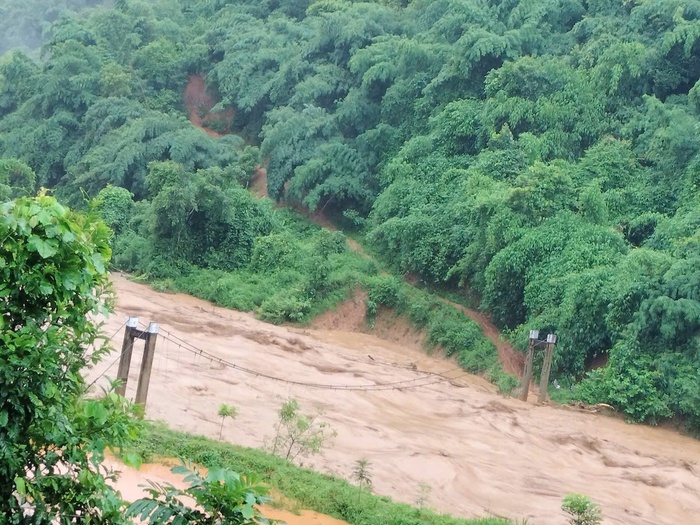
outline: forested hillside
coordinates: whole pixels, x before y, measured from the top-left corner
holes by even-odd
[[[95,9],[85,18],[64,15],[53,26],[40,63],[18,52],[0,58],[0,159],[1,188],[9,196],[44,185],[73,206],[92,196],[114,229],[117,265],[165,279],[192,275],[192,268],[204,269],[197,286],[210,286],[225,273],[228,285],[213,291],[225,305],[262,304],[272,318],[304,318],[319,298],[354,281],[356,273],[376,275],[370,263],[351,258],[338,234],[306,233],[288,217],[244,191],[259,162],[267,165],[269,197],[326,214],[342,227],[357,230],[399,270],[473,297],[518,345],[531,327],[559,334],[554,373],[564,387],[578,383],[572,394],[587,401],[612,403],[634,420],[653,422],[675,416],[700,429],[700,155],[700,0],[389,0],[370,2],[331,0],[116,0],[114,9]],[[182,95],[190,75],[203,75],[232,134],[216,139],[188,123]],[[606,367],[587,373],[591,362],[609,355]],[[255,298],[239,297],[242,279]],[[275,297],[281,282],[295,292]],[[373,296],[385,297],[386,281]]]

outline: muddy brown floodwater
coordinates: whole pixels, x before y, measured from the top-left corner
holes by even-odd
[[[438,511],[466,517],[489,513],[514,518],[527,518],[536,525],[559,525],[566,520],[559,503],[567,492],[585,493],[602,506],[606,524],[700,524],[700,442],[665,429],[630,425],[614,418],[535,405],[499,396],[491,385],[474,375],[411,389],[380,391],[319,390],[291,385],[249,375],[206,361],[167,339],[165,331],[159,336],[147,407],[147,417],[166,421],[172,428],[219,437],[218,405],[226,401],[239,407],[238,419],[225,423],[224,439],[247,446],[260,447],[271,432],[281,400],[294,396],[306,410],[322,409],[338,435],[322,456],[305,461],[305,466],[338,476],[349,478],[355,460],[366,457],[373,465],[374,491],[408,503],[416,501],[421,482],[432,487],[428,503]],[[129,315],[160,323],[162,329],[221,358],[273,375],[303,382],[343,385],[362,385],[403,381],[424,382],[425,372],[440,372],[454,368],[454,364],[435,356],[428,356],[412,345],[387,342],[367,334],[273,326],[254,319],[251,315],[228,310],[181,294],[163,294],[113,274],[118,300],[116,313],[106,322],[105,333],[112,335]],[[141,351],[137,345],[126,397],[134,397]],[[115,358],[109,357],[89,374],[96,378]],[[116,363],[106,373],[116,377]],[[120,346],[121,332],[115,338],[115,346]],[[451,377],[462,376],[460,371],[450,372]]]

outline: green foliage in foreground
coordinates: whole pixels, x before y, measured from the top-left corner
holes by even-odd
[[[214,468],[203,476],[194,465],[183,462],[183,464],[172,468],[172,473],[184,475],[183,481],[189,485],[186,489],[178,489],[169,484],[159,484],[149,480],[148,497],[142,498],[132,503],[127,509],[126,516],[137,520],[141,523],[149,523],[155,525],[166,523],[181,525],[267,525],[271,523],[260,513],[258,506],[271,500],[266,497],[268,487],[259,482],[255,475],[242,475],[228,469]],[[194,501],[194,507],[184,502],[190,499]]]
[[[110,299],[107,269],[110,253],[107,228],[95,216],[89,217],[68,210],[51,197],[42,195],[36,198],[23,198],[2,204],[0,213],[0,420],[0,524],[29,523],[23,509],[32,509],[32,523],[70,523],[77,514],[87,523],[106,524],[123,524],[122,501],[104,479],[112,475],[101,464],[106,446],[121,446],[133,437],[137,429],[130,402],[110,391],[100,399],[85,400],[86,385],[82,374],[86,368],[96,364],[109,350],[90,316],[108,312]]]
[[[224,467],[239,472],[248,472],[257,474],[274,489],[299,502],[303,507],[344,520],[353,525],[475,525],[508,525],[506,520],[491,518],[465,520],[437,514],[426,509],[416,509],[404,504],[393,502],[388,498],[365,494],[358,503],[357,488],[346,481],[298,467],[289,462],[256,449],[249,449],[171,430],[161,424],[151,424],[139,439],[132,451],[141,455],[144,460],[153,460],[159,457],[181,457],[207,467]]]

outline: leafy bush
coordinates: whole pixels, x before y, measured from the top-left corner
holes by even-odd
[[[235,406],[223,403],[218,408],[217,414],[221,419],[221,424],[220,429],[219,440],[222,439],[224,424],[227,418],[235,419],[238,414],[238,410]]]
[[[321,453],[322,449],[337,435],[328,423],[323,421],[321,411],[313,414],[305,414],[301,412],[301,407],[295,399],[289,399],[282,404],[278,414],[278,420],[275,426],[275,435],[269,439],[269,450],[272,454],[293,462],[297,458]]]
[[[458,362],[462,368],[468,371],[476,373],[485,371],[495,366],[498,362],[498,356],[496,348],[492,342],[482,336],[480,339],[471,346],[463,349],[459,353]]]
[[[181,466],[171,468],[172,473],[185,475],[184,481],[191,483],[189,487],[183,490],[177,489],[170,484],[162,485],[151,483],[151,487],[147,489],[150,497],[136,500],[128,508],[125,516],[156,525],[163,523],[172,523],[198,525],[215,525],[223,523],[234,525],[266,525],[270,523],[260,512],[257,506],[271,501],[266,496],[268,489],[253,475],[241,475],[231,470],[218,468],[210,469],[206,476],[201,475],[196,467],[183,461]],[[194,507],[184,502],[183,495],[195,501]]]
[[[662,380],[661,374],[654,368],[652,359],[641,354],[637,349],[619,346],[614,349],[611,356],[609,365],[603,369],[592,371],[576,390],[577,394],[584,402],[591,403],[604,402],[620,408],[626,416],[632,420],[654,423],[671,415],[668,396],[663,394],[659,384]]]
[[[124,188],[109,185],[100,191],[95,199],[94,204],[96,210],[102,218],[106,225],[117,235],[128,227],[130,221],[132,209],[134,204],[133,199],[133,194]]]
[[[278,294],[264,300],[258,309],[257,312],[261,319],[278,324],[288,321],[293,322],[299,322],[306,318],[311,309],[311,304],[309,300],[303,299],[296,295],[288,295],[287,292],[282,294]]]
[[[562,505],[562,509],[571,516],[569,520],[570,525],[597,525],[601,523],[602,519],[602,513],[600,507],[591,501],[589,497],[579,494],[568,494],[563,498]]]
[[[489,381],[493,383],[498,387],[499,393],[507,397],[511,395],[514,390],[520,386],[520,379],[513,375],[504,372],[499,363],[491,367],[487,372],[487,377]]]
[[[113,252],[112,264],[114,267],[127,272],[136,272],[140,273],[146,271],[147,265],[152,256],[153,251],[150,241],[134,231],[128,231],[122,235],[118,235],[111,240]]]
[[[397,277],[380,276],[367,280],[366,283],[368,290],[369,299],[378,304],[391,308],[395,307],[399,304],[402,287],[402,283]]]
[[[250,267],[252,271],[259,272],[271,272],[289,264],[293,261],[293,256],[297,244],[295,237],[288,232],[275,233],[256,239],[254,248],[252,254]]]

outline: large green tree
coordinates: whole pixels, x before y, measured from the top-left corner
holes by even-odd
[[[51,197],[41,195],[36,198],[23,198],[3,204],[0,213],[0,401],[0,504],[0,522],[7,523],[109,523],[124,523],[121,498],[106,484],[105,477],[110,475],[101,464],[105,447],[125,443],[136,428],[130,418],[130,406],[122,397],[110,392],[100,399],[85,399],[86,385],[82,375],[85,369],[98,361],[108,350],[97,326],[89,317],[109,310],[110,299],[106,266],[109,262],[108,231],[100,221],[68,210]]]

